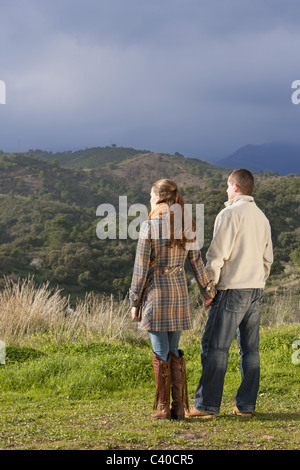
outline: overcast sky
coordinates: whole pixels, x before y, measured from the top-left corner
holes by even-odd
[[[292,103],[292,82],[300,79],[300,0],[0,0],[0,79],[6,84],[6,104],[0,104],[0,149],[9,152],[40,148],[55,151],[73,150],[113,144],[170,153],[176,152],[210,161],[230,154],[243,145],[275,142],[300,142],[300,106]]]

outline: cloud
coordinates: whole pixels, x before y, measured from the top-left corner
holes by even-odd
[[[284,2],[280,0],[264,1],[213,0],[209,3],[195,0],[84,0],[47,1],[43,0],[12,0],[5,4],[1,12],[4,20],[0,32],[2,49],[0,78],[7,84],[7,105],[0,107],[0,147],[14,150],[18,141],[23,150],[38,147],[57,150],[69,149],[114,143],[171,152],[175,151],[201,157],[223,156],[248,143],[262,143],[273,138],[296,139],[292,130],[297,128],[296,108],[291,105],[291,82],[299,78],[295,46],[300,41],[297,20],[300,7],[297,1]]]

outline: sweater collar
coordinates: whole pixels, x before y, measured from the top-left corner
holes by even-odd
[[[225,206],[227,207],[232,205],[242,200],[250,202],[254,202],[254,198],[252,196],[244,195],[240,195],[224,203]]]

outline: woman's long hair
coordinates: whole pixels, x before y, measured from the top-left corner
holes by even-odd
[[[184,221],[185,215],[184,200],[178,189],[177,184],[173,181],[169,179],[161,179],[154,183],[152,187],[154,193],[160,196],[156,204],[165,203],[170,207],[178,203],[181,207],[181,218],[182,216],[180,231],[181,238],[174,235],[175,228],[174,217],[174,212],[170,210],[170,237],[169,241],[170,247],[178,246],[184,250],[187,242],[191,242],[195,241],[195,234],[193,239],[187,238],[185,232],[185,225]],[[193,230],[194,234],[196,233],[196,223],[192,218],[191,220],[192,227],[189,228]]]

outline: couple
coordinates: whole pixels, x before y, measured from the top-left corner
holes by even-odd
[[[241,357],[241,384],[235,397],[236,403],[233,412],[242,416],[252,416],[255,408],[259,384],[260,365],[259,358],[259,336],[260,314],[263,290],[273,259],[270,225],[264,214],[256,205],[252,196],[254,181],[252,173],[244,168],[230,172],[227,183],[228,200],[215,221],[213,238],[207,253],[207,264],[205,268],[199,249],[188,249],[189,239],[183,230],[181,239],[175,237],[171,226],[169,239],[152,236],[160,231],[170,207],[174,204],[185,205],[175,182],[167,179],[160,180],[153,185],[151,191],[151,212],[148,219],[142,225],[138,242],[131,287],[129,293],[133,321],[138,321],[140,328],[148,331],[153,351],[152,357],[156,388],[154,409],[159,409],[150,416],[162,419],[170,418],[181,419],[185,417],[211,418],[219,413],[230,346],[236,333]],[[203,297],[204,306],[211,306],[202,342],[202,375],[196,390],[194,406],[189,408],[187,390],[185,362],[182,351],[178,347],[182,330],[191,329],[192,323],[184,265],[187,256]],[[172,394],[172,404],[170,410],[170,390]]]

